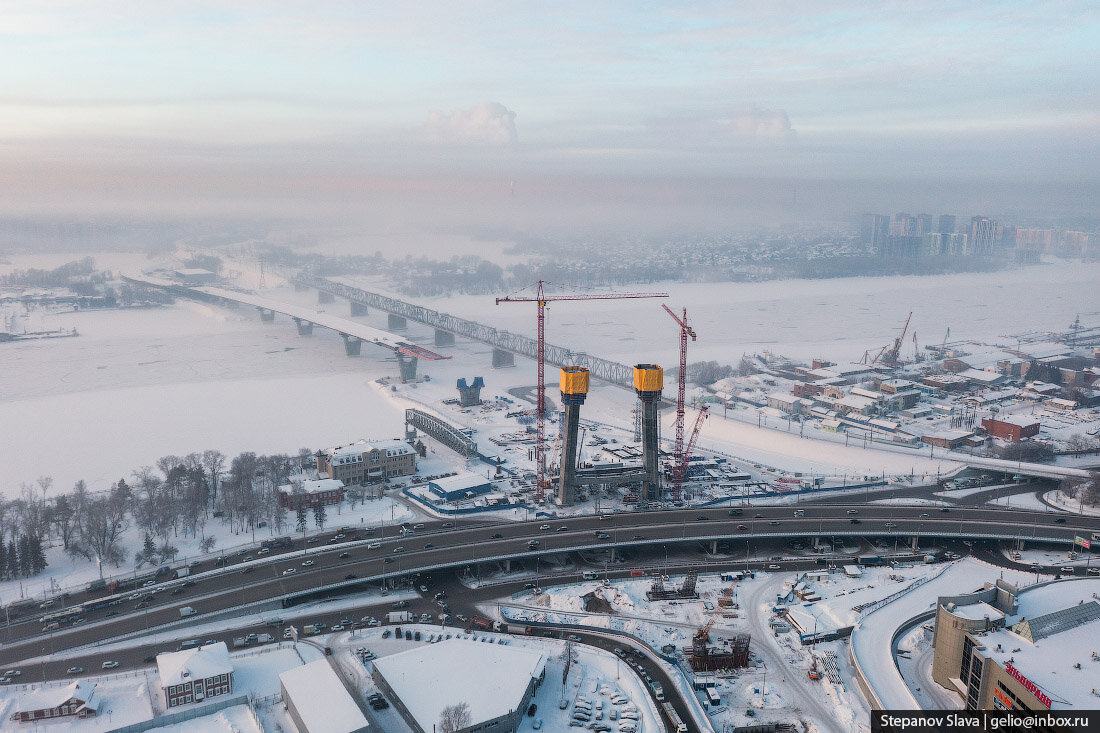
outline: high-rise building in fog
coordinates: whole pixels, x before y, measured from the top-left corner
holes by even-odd
[[[916,218],[916,230],[912,234],[922,236],[934,232],[933,223],[933,218],[931,214],[919,214]]]
[[[939,217],[937,231],[942,234],[954,234],[956,231],[956,219],[955,215],[944,214]]]
[[[993,246],[996,235],[997,225],[995,221],[983,216],[974,216],[971,221],[967,255],[986,256],[993,254]]]
[[[871,251],[880,255],[890,228],[890,218],[884,215],[866,213],[861,218],[861,243],[870,247]]]

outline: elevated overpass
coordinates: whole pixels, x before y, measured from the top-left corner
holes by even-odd
[[[132,593],[110,608],[105,605],[82,613],[88,623],[44,632],[38,614],[12,623],[0,635],[0,667],[10,667],[26,659],[175,623],[183,636],[189,623],[202,621],[208,614],[273,602],[289,606],[319,594],[352,593],[366,585],[412,575],[491,562],[498,563],[587,550],[618,550],[631,547],[702,544],[713,554],[718,542],[771,540],[798,537],[895,537],[917,548],[922,540],[941,537],[1045,542],[1073,546],[1075,536],[1100,543],[1100,518],[1030,511],[955,508],[945,512],[936,508],[857,504],[768,507],[741,507],[741,516],[730,516],[730,508],[645,512],[562,518],[510,524],[471,525],[458,518],[450,528],[434,522],[434,530],[387,538],[371,536],[361,540],[292,551],[192,576],[195,586],[178,595],[158,594],[148,608],[136,609]],[[65,602],[69,606],[102,601],[103,595],[76,593]],[[730,568],[760,568],[761,562],[715,558]],[[200,613],[181,622],[179,607],[189,605]],[[306,558],[315,562],[310,566],[301,565]]]

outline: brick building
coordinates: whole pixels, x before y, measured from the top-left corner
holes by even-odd
[[[63,717],[74,717],[83,718],[96,716],[100,702],[97,698],[94,685],[85,681],[75,681],[66,687],[42,689],[27,695],[18,696],[17,703],[9,719],[19,722],[31,722]]]
[[[199,701],[217,696],[231,694],[233,690],[233,668],[229,659],[228,649],[224,641],[189,650],[160,654],[156,658],[165,704],[168,708]]]
[[[1011,416],[1005,416],[999,419],[989,418],[983,418],[981,424],[984,430],[993,437],[1012,442],[1016,442],[1037,435],[1040,430],[1040,422],[1027,418],[1019,418]]]
[[[408,443],[400,440],[390,440],[369,442],[363,439],[352,444],[319,451],[315,456],[318,475],[342,481],[346,485],[362,485],[381,482],[393,477],[411,475],[416,472],[415,451]]]
[[[310,508],[318,506],[328,506],[338,504],[344,500],[346,492],[344,483],[337,479],[327,479],[298,481],[279,487],[278,501],[281,507],[296,511],[300,503]]]

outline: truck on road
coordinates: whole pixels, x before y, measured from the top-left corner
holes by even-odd
[[[197,611],[192,607],[188,606],[184,606],[179,609],[180,618],[185,618],[197,614]]]
[[[390,624],[407,623],[415,621],[415,617],[413,613],[408,611],[399,611],[395,612],[389,612],[386,616],[386,622]]]

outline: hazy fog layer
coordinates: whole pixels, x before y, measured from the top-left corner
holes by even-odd
[[[902,3],[628,3],[566,3],[544,8],[522,3],[251,3],[164,2],[146,8],[117,0],[95,3],[6,2],[0,37],[0,216],[211,217],[294,220],[379,234],[432,230],[613,231],[720,231],[739,226],[844,218],[862,210],[1014,214],[1039,220],[1095,215],[1100,138],[1095,51],[1100,12],[1091,2]]]

